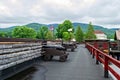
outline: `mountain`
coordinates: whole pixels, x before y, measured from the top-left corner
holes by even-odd
[[[40,27],[43,26],[47,26],[44,24],[34,23],[30,23],[26,25],[25,26],[35,29],[36,31],[39,30]],[[16,27],[18,26],[11,26],[13,27],[5,28],[0,28],[0,31],[5,32],[10,32]]]
[[[0,28],[0,32],[11,32],[15,27],[14,25],[13,27],[5,28]]]
[[[31,23],[26,25],[25,26],[35,29],[36,31],[40,29],[41,26],[47,26],[44,24],[35,23]]]
[[[58,25],[59,24],[43,24],[36,23],[32,23],[25,25],[36,30],[37,32],[41,26],[47,26],[49,29],[50,26],[54,26],[54,29],[56,29]],[[93,25],[95,30],[100,30],[107,34],[108,35],[113,35],[115,33],[116,27],[115,29],[111,29],[105,28],[101,26],[95,25]],[[85,32],[87,31],[88,24],[83,23],[79,23],[75,22],[77,23],[73,23],[74,28],[76,29],[77,26],[81,26],[81,27],[84,33]],[[14,27],[4,28],[0,28],[0,31],[6,32],[10,32],[17,26],[12,26]]]
[[[111,30],[119,30],[120,28],[111,28]]]
[[[115,30],[102,27],[103,26],[93,25],[94,26],[94,30],[101,30],[103,32],[109,37],[113,36],[115,34]],[[87,31],[88,24],[82,23],[73,23],[73,25],[75,28],[79,25],[82,29],[84,33],[85,32]]]

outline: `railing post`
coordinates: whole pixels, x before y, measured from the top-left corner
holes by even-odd
[[[86,44],[86,47],[89,51],[89,47],[88,44]]]
[[[91,48],[91,53],[90,53],[92,56],[93,52],[93,48]]]
[[[92,53],[92,58],[94,58],[94,49],[92,47],[93,52]]]
[[[87,43],[85,41],[85,48],[87,48]]]
[[[99,59],[98,61],[99,57],[99,51],[98,53],[95,49],[96,59],[96,64],[99,64]]]
[[[107,78],[108,78],[109,73],[108,72],[108,59],[105,55],[105,59],[104,68],[104,77]]]
[[[89,50],[91,53],[91,47],[89,45]]]

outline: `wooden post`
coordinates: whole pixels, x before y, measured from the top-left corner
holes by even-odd
[[[98,66],[99,63],[99,59],[98,61],[99,57],[99,52],[95,51],[96,57],[96,63]]]
[[[94,58],[94,49],[92,47],[92,58]]]
[[[92,50],[91,55],[94,53],[93,47],[92,49],[91,47]]]
[[[104,68],[104,77],[107,78],[108,78],[109,73],[108,72],[108,59],[105,55],[105,59]]]

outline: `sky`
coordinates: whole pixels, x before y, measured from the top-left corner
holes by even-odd
[[[87,23],[92,22],[92,24],[96,25],[100,25],[106,28],[120,28],[120,0],[0,0],[0,28],[4,28],[13,26],[18,25],[23,25],[34,22],[39,23],[46,24],[57,23],[61,23],[65,20],[68,19],[72,21],[70,22],[74,22]]]

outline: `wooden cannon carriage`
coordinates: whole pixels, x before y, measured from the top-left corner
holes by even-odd
[[[41,53],[43,60],[48,61],[53,60],[51,59],[55,56],[59,56],[59,61],[63,62],[67,60],[68,56],[68,53],[66,53],[65,48],[59,45],[43,45],[42,48],[42,53]]]
[[[78,48],[77,47],[76,43],[72,42],[67,42],[69,43],[62,43],[62,46],[65,47],[65,50],[70,49],[72,50],[70,51],[74,51],[76,49],[74,48]]]

